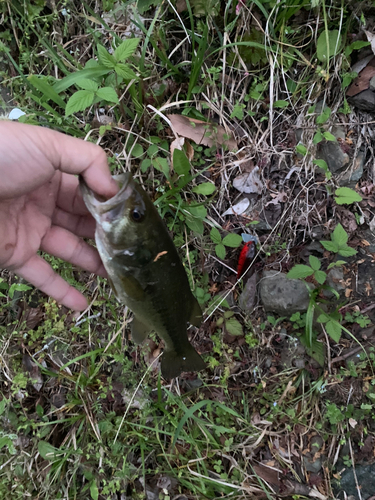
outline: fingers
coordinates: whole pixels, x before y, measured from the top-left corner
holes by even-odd
[[[86,215],[89,213],[87,209],[83,200],[81,192],[79,186],[79,182],[77,177],[63,173],[61,176],[60,184],[56,202],[57,206],[61,208],[67,212],[73,213],[79,215]]]
[[[52,224],[63,228],[78,236],[85,238],[89,238],[93,239],[95,235],[95,221],[91,215],[76,215],[69,213],[62,209],[56,208],[53,215],[52,220]]]
[[[78,266],[88,271],[105,277],[106,273],[103,265],[97,250],[89,245],[80,238],[67,230],[56,226],[52,226],[43,239],[41,245],[41,250]]]
[[[22,277],[27,281],[68,308],[73,310],[80,311],[84,310],[88,304],[86,299],[80,292],[70,285],[58,275],[54,272],[47,262],[43,260],[40,256],[35,255],[24,264],[24,265],[17,269],[15,269],[16,274]]]

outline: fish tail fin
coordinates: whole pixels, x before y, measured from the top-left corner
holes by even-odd
[[[206,364],[200,356],[190,344],[187,344],[186,348],[184,348],[183,353],[177,353],[173,350],[164,351],[161,363],[161,370],[164,378],[169,379],[179,376],[183,372],[198,371],[203,370],[206,366]]]

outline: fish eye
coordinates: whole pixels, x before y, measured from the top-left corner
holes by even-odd
[[[144,218],[144,212],[137,208],[134,208],[131,215],[133,220],[133,221],[138,222],[142,222]]]

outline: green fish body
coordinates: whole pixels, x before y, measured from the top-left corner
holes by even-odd
[[[98,250],[109,277],[110,284],[118,300],[128,306],[134,314],[132,325],[132,338],[137,343],[141,343],[152,329],[164,340],[165,346],[161,364],[162,375],[166,378],[174,378],[184,371],[198,371],[205,368],[205,363],[188,341],[187,332],[187,321],[198,327],[202,318],[200,306],[191,291],[186,273],[172,240],[152,201],[139,184],[135,182],[130,173],[114,176],[120,187],[119,192],[110,200],[101,200],[90,190],[81,177],[80,182],[85,204],[97,222],[95,238]]]

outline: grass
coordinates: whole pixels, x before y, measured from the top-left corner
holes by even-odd
[[[317,498],[330,498],[339,447],[348,442],[351,451],[373,433],[373,393],[374,354],[364,338],[359,363],[347,362],[345,356],[357,347],[350,336],[373,323],[362,297],[353,296],[339,304],[317,293],[306,316],[276,318],[257,305],[252,313],[244,313],[236,305],[244,283],[236,280],[239,234],[255,232],[260,240],[255,267],[288,271],[300,261],[301,249],[311,241],[314,226],[324,227],[323,241],[334,244],[333,231],[340,221],[331,200],[338,185],[315,154],[316,143],[330,139],[330,126],[344,118],[350,125],[359,119],[348,109],[343,90],[350,80],[350,66],[361,47],[353,48],[350,35],[359,31],[358,19],[366,20],[370,6],[319,2],[211,1],[187,0],[184,11],[173,1],[76,2],[50,3],[29,0],[0,4],[5,29],[0,36],[0,64],[2,83],[11,91],[12,102],[28,114],[20,120],[42,124],[100,144],[107,152],[112,173],[130,168],[152,196],[179,249],[193,289],[206,315],[202,327],[192,334],[192,342],[208,363],[208,369],[198,375],[190,374],[167,383],[157,368],[162,346],[154,335],[139,349],[131,342],[128,325],[130,314],[115,300],[106,281],[81,271],[51,256],[45,258],[63,277],[90,297],[90,309],[77,318],[4,269],[0,283],[1,390],[0,413],[0,493],[4,498],[67,499],[275,498],[288,494],[295,499],[308,497],[312,490]],[[169,113],[214,123],[208,146],[191,142],[185,154],[169,154],[175,136]],[[259,166],[264,187],[246,217],[220,215],[238,199],[232,179],[253,166]],[[293,363],[285,341],[295,342],[308,326],[310,336],[326,347],[323,368],[310,359],[302,369]],[[314,477],[304,467],[302,458],[317,434],[324,439],[324,468]],[[325,301],[333,326],[340,324],[340,335],[335,339],[328,329],[316,332],[313,309]],[[337,248],[314,259],[305,277],[310,282],[328,271]],[[123,57],[114,52],[130,34],[140,42]],[[89,104],[79,100],[80,91],[92,91]],[[227,145],[233,136],[238,146],[234,152]],[[349,209],[359,217],[357,209],[352,200]],[[322,100],[321,112],[311,107]]]

